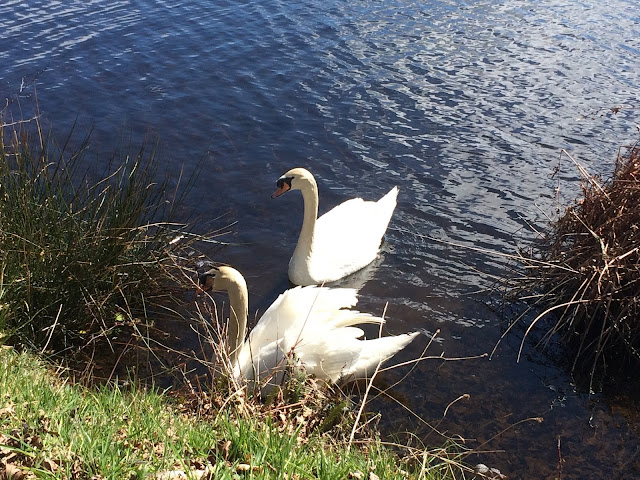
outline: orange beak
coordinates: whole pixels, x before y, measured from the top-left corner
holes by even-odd
[[[280,187],[272,194],[271,199],[276,198],[287,192],[292,187],[285,182],[283,182],[282,187]]]

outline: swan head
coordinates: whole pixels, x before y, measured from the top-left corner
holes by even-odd
[[[219,266],[211,269],[199,276],[198,283],[201,290],[205,292],[212,291],[224,291],[229,292],[230,289],[237,288],[238,286],[246,288],[246,283],[242,275],[235,269],[229,266]]]
[[[310,187],[317,188],[315,179],[309,171],[303,168],[295,168],[288,171],[277,180],[277,190],[272,194],[272,198],[278,197],[290,190],[302,190]]]

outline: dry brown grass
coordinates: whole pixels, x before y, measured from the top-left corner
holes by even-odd
[[[518,293],[535,291],[535,296],[528,296],[536,310],[542,311],[529,326],[527,333],[543,318],[552,319],[545,341],[556,333],[574,349],[573,371],[589,372],[592,383],[596,372],[611,372],[639,363],[640,356],[640,144],[636,144],[619,149],[613,177],[605,181],[589,174],[583,166],[564,151],[579,170],[583,178],[582,187],[583,197],[567,208],[557,221],[553,223],[540,241],[521,260],[529,274],[518,284]]]

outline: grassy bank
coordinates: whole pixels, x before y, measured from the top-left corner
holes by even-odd
[[[182,478],[179,471],[191,473],[192,477],[216,479],[249,478],[257,479],[300,478],[340,479],[344,478],[425,479],[455,478],[455,455],[448,458],[425,451],[416,451],[404,460],[399,460],[374,437],[347,452],[344,443],[327,434],[314,434],[304,438],[278,424],[241,414],[231,405],[209,416],[190,415],[179,400],[152,390],[139,390],[132,386],[125,391],[113,385],[92,390],[72,385],[55,375],[33,355],[2,347],[0,353],[0,479],[4,470],[20,478],[85,479],[168,478]]]
[[[186,225],[175,224],[173,217],[180,194],[155,178],[155,153],[144,148],[115,154],[104,172],[95,172],[95,158],[88,159],[89,138],[76,142],[69,137],[62,145],[43,133],[37,121],[0,125],[0,479],[47,478],[55,479],[212,478],[363,479],[392,478],[447,479],[465,471],[459,464],[460,455],[442,450],[437,452],[401,445],[402,458],[381,443],[374,427],[351,429],[349,422],[357,408],[342,391],[333,392],[334,397],[313,390],[294,401],[284,398],[269,407],[230,388],[214,362],[206,386],[180,391],[161,392],[141,385],[140,377],[122,383],[128,372],[139,372],[138,356],[155,357],[154,348],[168,349],[151,337],[153,330],[163,339],[153,320],[155,309],[184,322],[188,317],[185,292],[193,289],[193,260],[201,257],[194,245],[204,239],[190,234]],[[114,357],[115,365],[97,382],[95,359],[106,355]],[[211,356],[198,353],[184,357],[205,363]],[[215,351],[222,334],[216,333],[207,337]],[[77,365],[86,362],[73,372],[53,365]],[[181,379],[187,388],[193,380],[184,375]],[[82,385],[72,381],[81,372]],[[206,326],[209,315],[198,320]],[[124,355],[130,346],[135,354]]]

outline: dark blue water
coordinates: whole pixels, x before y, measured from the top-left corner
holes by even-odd
[[[390,332],[418,329],[440,333],[429,353],[453,358],[490,352],[505,326],[502,314],[488,306],[496,295],[476,293],[492,287],[508,262],[502,257],[463,246],[511,254],[532,235],[528,224],[542,221],[579,192],[577,171],[559,152],[564,148],[594,173],[610,174],[617,146],[636,140],[640,49],[640,12],[634,0],[573,2],[481,1],[339,1],[185,2],[118,0],[20,2],[5,0],[0,6],[0,98],[18,99],[9,106],[11,114],[33,115],[35,95],[43,121],[62,136],[76,120],[84,129],[94,125],[92,149],[108,154],[126,138],[142,139],[148,132],[160,138],[162,168],[173,177],[203,161],[186,213],[212,218],[227,211],[222,223],[237,221],[231,245],[217,259],[235,265],[248,277],[252,309],[263,309],[287,286],[286,269],[301,224],[302,202],[295,194],[271,201],[276,179],[292,166],[307,166],[319,180],[322,212],[353,194],[376,199],[394,185],[400,186],[399,204],[380,261],[363,275],[361,308],[380,314],[387,301]],[[508,430],[481,447],[492,452],[476,457],[513,478],[551,478],[558,475],[558,439],[564,461],[562,478],[639,478],[640,450],[637,400],[577,393],[569,376],[532,348],[516,363],[521,331],[502,344],[493,359],[421,363],[396,390],[415,413],[449,435],[463,435],[474,448],[521,419],[543,416],[544,423],[528,422]],[[439,445],[443,439],[391,402],[382,403],[388,423],[416,431],[428,443]],[[413,358],[427,343],[426,337],[399,358]],[[439,423],[447,404],[466,392],[471,398],[457,402]],[[391,383],[407,370],[385,374]],[[626,107],[613,116],[608,109],[621,105]]]

